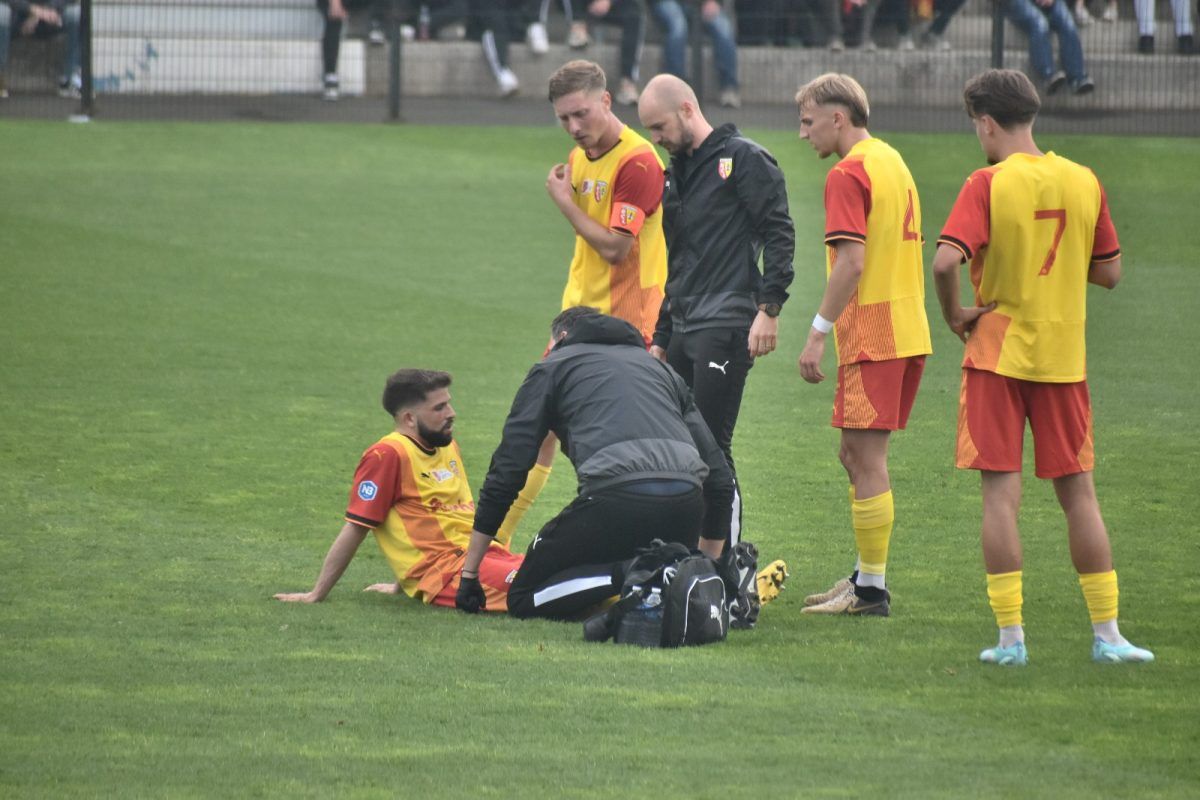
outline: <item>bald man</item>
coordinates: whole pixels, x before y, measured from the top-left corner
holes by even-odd
[[[653,78],[644,89],[638,107],[640,120],[654,142],[672,155],[665,177],[663,202],[664,228],[668,251],[668,272],[664,298],[650,352],[673,367],[691,387],[697,406],[733,469],[731,443],[746,380],[755,359],[776,349],[779,315],[793,277],[794,227],[790,217],[784,177],[773,156],[730,124],[715,128],[706,121],[692,88],[678,77],[663,74]],[[741,488],[735,491],[729,544],[736,544],[741,537]]]

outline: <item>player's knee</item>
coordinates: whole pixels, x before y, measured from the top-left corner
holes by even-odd
[[[530,591],[525,591],[517,589],[510,589],[507,600],[508,612],[510,616],[520,619],[525,619],[537,616],[537,610],[533,600],[533,593]]]

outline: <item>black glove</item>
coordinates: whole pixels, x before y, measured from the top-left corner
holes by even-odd
[[[486,596],[477,576],[473,577],[460,576],[460,582],[456,593],[455,602],[457,608],[462,611],[473,614],[486,609]]]

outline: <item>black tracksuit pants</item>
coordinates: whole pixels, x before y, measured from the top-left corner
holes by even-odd
[[[529,547],[508,594],[508,613],[519,618],[538,617],[568,620],[618,592],[624,580],[624,563],[635,557],[639,548],[646,547],[655,538],[696,548],[704,516],[703,490],[684,481],[646,481],[588,494],[582,494],[542,528]]]

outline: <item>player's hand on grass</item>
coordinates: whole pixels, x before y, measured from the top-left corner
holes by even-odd
[[[399,594],[399,584],[395,583],[375,583],[364,588],[363,592],[376,592],[386,594]]]
[[[946,320],[948,325],[955,334],[965,343],[978,322],[979,318],[983,315],[990,312],[996,308],[997,303],[993,302],[985,306],[969,307],[960,307],[954,315]]]
[[[314,603],[321,602],[314,591],[299,593],[278,593],[274,595],[274,599],[284,602]]]
[[[652,345],[649,349],[649,354],[658,360],[664,363],[667,363],[667,355],[665,349],[656,345]]]
[[[809,336],[798,360],[798,365],[801,376],[807,382],[815,384],[824,380],[825,376],[821,370],[820,365],[823,356],[825,344],[825,335],[814,329],[810,329]]]
[[[486,609],[486,596],[477,576],[473,577],[460,576],[460,581],[455,599],[457,608],[467,613],[474,614]]]

